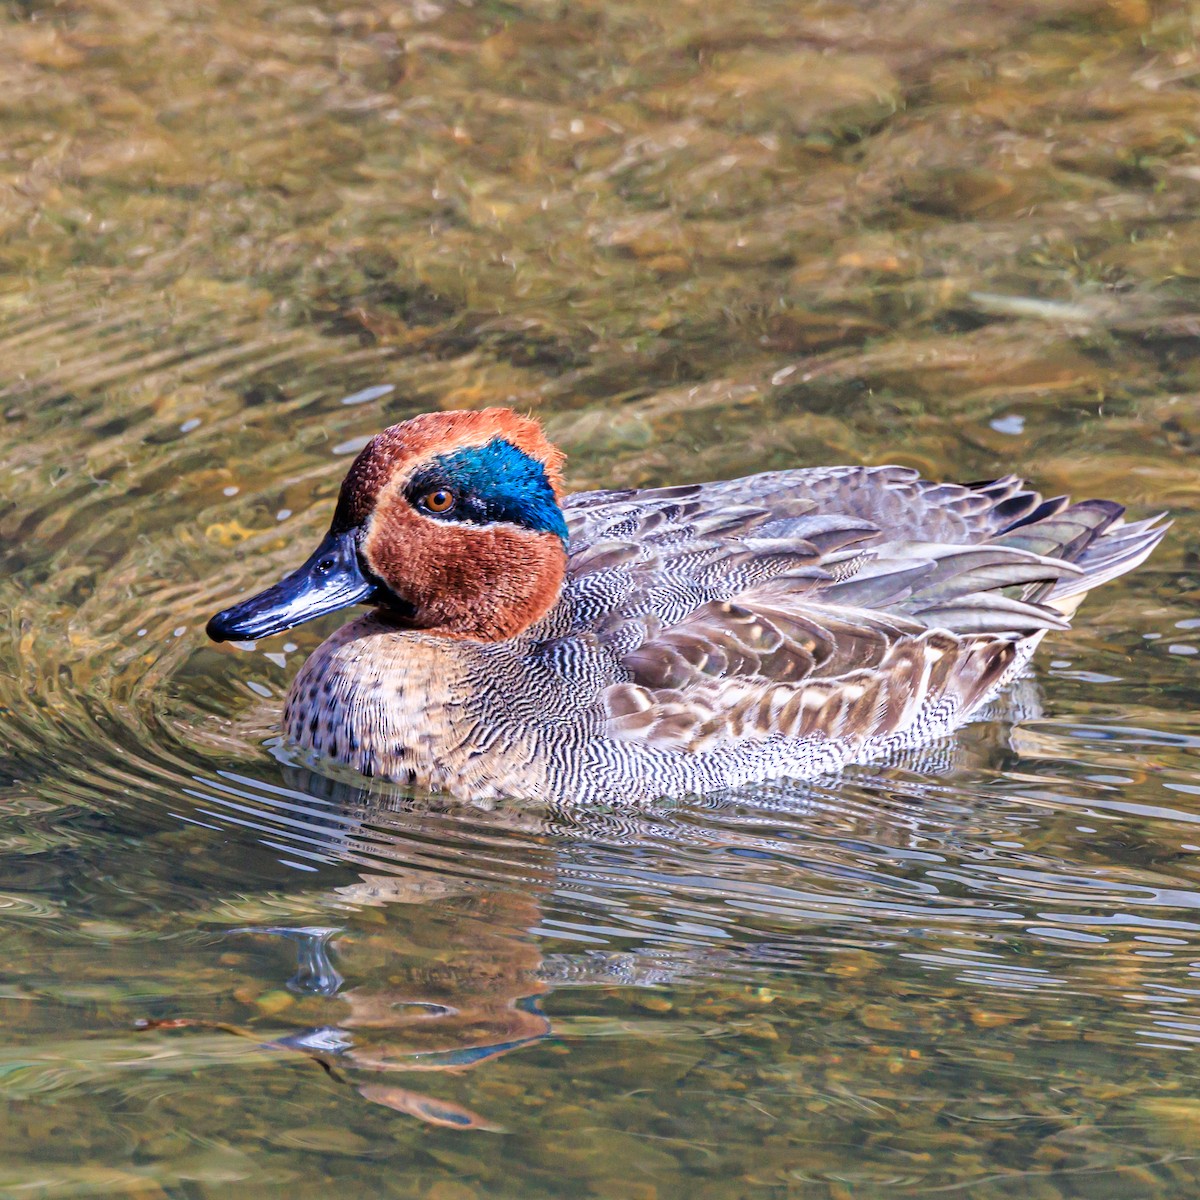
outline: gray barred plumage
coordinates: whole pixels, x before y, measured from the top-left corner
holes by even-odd
[[[474,800],[512,795],[579,804],[636,804],[660,796],[731,789],[770,779],[811,777],[850,762],[878,759],[941,737],[963,722],[1021,669],[1046,631],[1065,628],[1083,593],[1144,561],[1166,530],[1158,520],[1123,523],[1119,504],[1043,498],[1012,477],[975,485],[929,483],[907,468],[889,466],[780,471],[723,482],[648,490],[581,492],[561,502],[571,535],[565,580],[557,603],[531,627],[508,640],[478,641],[400,628],[381,613],[354,620],[317,648],[294,681],[283,716],[287,738],[318,760],[335,760],[368,775]]]

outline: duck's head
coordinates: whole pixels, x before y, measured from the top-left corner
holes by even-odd
[[[388,428],[373,438],[355,460],[343,482],[330,530],[308,560],[279,583],[210,619],[206,633],[216,641],[258,639],[356,603],[374,604],[399,625],[445,636],[496,642],[516,635],[544,615],[557,600],[565,572],[567,528],[560,506],[562,454],[548,442],[537,422],[506,409],[428,413]]]

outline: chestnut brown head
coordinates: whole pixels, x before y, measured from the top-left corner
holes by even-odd
[[[558,599],[566,564],[567,529],[560,506],[562,454],[546,440],[537,422],[506,409],[425,414],[386,429],[371,440],[352,465],[342,485],[330,531],[306,564],[271,588],[211,618],[206,631],[215,640],[260,638],[354,603],[374,604],[399,625],[445,636],[491,641],[514,637],[546,613]]]

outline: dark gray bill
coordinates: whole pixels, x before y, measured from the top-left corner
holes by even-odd
[[[329,532],[305,564],[275,585],[239,604],[218,613],[208,621],[206,633],[214,641],[253,640],[279,633],[304,622],[361,602],[368,602],[375,596],[376,586],[364,576],[358,563],[353,529],[339,534]]]

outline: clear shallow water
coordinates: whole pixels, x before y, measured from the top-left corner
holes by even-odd
[[[205,6],[11,8],[0,25],[4,281],[0,281],[0,604],[8,618],[0,650],[0,1193],[21,1196],[297,1195],[702,1197],[1191,1197],[1197,1190],[1200,860],[1197,299],[1200,70],[1190,9],[1119,2],[959,7],[931,0],[909,6],[758,4],[736,14],[687,5]],[[1112,495],[1178,521],[1149,565],[1089,599],[1076,630],[1045,645],[1037,673],[986,721],[912,762],[817,784],[635,814],[456,809],[331,783],[286,765],[270,743],[287,679],[336,620],[242,652],[204,644],[206,615],[306,555],[352,453],[380,426],[430,407],[494,402],[536,410],[569,453],[575,485],[665,483],[829,461],[900,461],[959,479],[1019,469],[1049,491]]]

